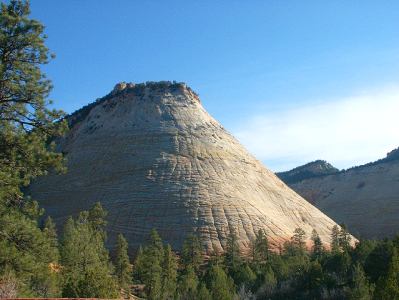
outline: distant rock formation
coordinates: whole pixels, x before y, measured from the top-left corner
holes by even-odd
[[[331,174],[324,174],[321,176],[304,177],[300,180],[294,180],[290,181],[290,177],[280,177],[288,183],[290,187],[333,219],[340,223],[345,223],[353,234],[359,237],[380,239],[386,237],[391,237],[399,233],[399,148],[388,153],[386,157],[377,161],[360,166],[337,172],[335,171]],[[296,174],[295,170],[307,169],[306,165],[281,174]]]
[[[59,150],[66,154],[68,171],[65,175],[51,175],[40,178],[31,185],[30,193],[60,225],[66,218],[92,206],[95,202],[100,201],[108,212],[110,244],[118,233],[123,233],[129,241],[131,248],[135,249],[144,242],[152,228],[156,228],[163,239],[178,250],[189,233],[198,233],[207,252],[224,250],[226,243],[226,238],[231,231],[237,233],[242,251],[247,251],[259,228],[265,230],[275,248],[291,237],[296,227],[303,227],[309,239],[312,230],[316,229],[325,245],[329,245],[331,228],[335,225],[333,221],[290,189],[270,171],[244,149],[242,145],[205,111],[201,104],[197,94],[184,84],[172,82],[160,82],[141,84],[121,83],[108,95],[68,116],[67,120],[71,128],[66,137],[58,141]]]
[[[289,171],[277,173],[275,174],[283,181],[288,184],[292,184],[307,179],[317,177],[334,174],[339,172],[339,169],[335,168],[329,163],[323,160],[317,160],[295,168]]]
[[[399,160],[399,148],[397,148],[393,150],[388,153],[385,159],[386,161]]]

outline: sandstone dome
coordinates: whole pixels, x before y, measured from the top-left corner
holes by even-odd
[[[39,178],[30,187],[32,198],[38,201],[55,220],[58,224],[62,224],[68,216],[74,215],[100,201],[108,212],[108,230],[111,245],[118,233],[124,233],[132,250],[136,248],[146,240],[151,229],[156,228],[163,239],[178,250],[189,233],[198,234],[207,252],[224,250],[227,235],[232,231],[236,232],[242,250],[247,250],[258,229],[265,230],[272,245],[276,247],[292,236],[295,228],[300,227],[305,230],[309,239],[312,230],[316,229],[325,244],[329,244],[331,228],[335,225],[333,221],[289,188],[260,162],[253,157],[240,143],[206,112],[196,94],[186,84],[166,82],[140,84],[119,83],[110,94],[67,117],[71,129],[65,137],[58,141],[58,149],[66,155],[68,172],[61,175],[51,175]]]

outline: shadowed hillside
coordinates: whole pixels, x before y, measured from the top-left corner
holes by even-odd
[[[351,232],[358,236],[369,238],[381,238],[394,236],[399,230],[399,148],[388,153],[385,158],[363,165],[340,171],[334,170],[332,174],[320,174],[309,176],[308,168],[312,163],[278,174],[294,190],[329,216],[338,222],[347,224]]]

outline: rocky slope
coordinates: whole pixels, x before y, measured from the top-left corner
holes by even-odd
[[[389,155],[385,158],[372,163],[327,175],[303,179],[289,184],[293,189],[326,214],[338,222],[347,224],[350,230],[354,235],[367,238],[378,238],[391,237],[399,232],[399,148],[387,154]],[[293,170],[302,168],[300,167]]]
[[[228,233],[233,231],[238,235],[241,248],[245,251],[259,229],[265,229],[274,247],[291,237],[296,227],[302,227],[309,237],[313,228],[318,231],[324,243],[328,244],[330,231],[335,223],[289,188],[258,161],[203,108],[197,95],[184,84],[165,82],[134,85],[123,83],[117,85],[113,92],[68,117],[71,128],[67,136],[58,142],[60,151],[66,154],[68,173],[63,175],[52,175],[40,178],[30,188],[31,194],[60,225],[68,216],[90,207],[99,200],[108,211],[110,244],[119,232],[125,235],[134,249],[144,242],[152,228],[156,228],[164,240],[179,248],[188,233],[196,232],[200,237],[207,251],[223,251]]]

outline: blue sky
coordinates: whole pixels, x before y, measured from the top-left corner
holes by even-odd
[[[326,159],[340,168],[361,164],[384,156],[387,151],[399,146],[399,120],[394,112],[399,109],[399,1],[169,1],[95,0],[76,1],[31,0],[32,16],[45,24],[48,37],[47,45],[57,56],[45,69],[55,87],[52,95],[57,107],[71,112],[107,93],[120,81],[138,82],[164,80],[184,81],[199,93],[205,108],[230,131],[258,158],[274,171],[285,170],[314,159]]]

